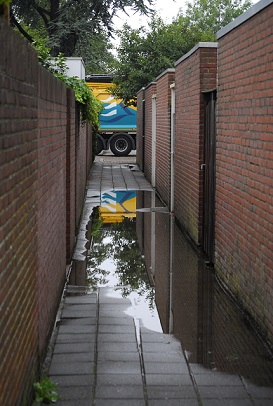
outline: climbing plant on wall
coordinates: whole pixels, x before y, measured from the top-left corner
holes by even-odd
[[[40,63],[58,78],[62,81],[69,87],[73,89],[75,94],[75,99],[78,104],[80,110],[82,123],[87,122],[91,124],[93,129],[96,130],[99,125],[99,114],[102,109],[102,103],[95,98],[90,88],[86,84],[84,80],[82,80],[77,77],[71,77],[66,74],[67,70],[66,59],[61,53],[58,57],[52,57],[50,54],[50,49],[45,46],[43,41],[39,41],[34,42],[34,46],[37,52]]]

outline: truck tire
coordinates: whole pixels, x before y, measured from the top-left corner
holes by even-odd
[[[113,154],[117,156],[126,156],[131,152],[132,148],[132,144],[131,140],[129,136],[125,134],[118,134],[114,136],[113,136],[110,141],[110,148]]]
[[[102,141],[99,136],[98,138],[97,136],[97,142],[96,151],[96,155],[98,155],[104,148],[104,146]]]

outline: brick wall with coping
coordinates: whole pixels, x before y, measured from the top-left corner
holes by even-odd
[[[272,87],[273,75],[272,32],[273,6],[272,1],[261,1],[218,33],[219,46],[218,65],[218,91],[216,192],[215,264],[217,271],[229,287],[251,313],[259,324],[262,324],[273,340],[273,255],[272,237],[273,233],[273,196],[272,192],[273,180],[273,151],[272,147],[273,133],[273,92]]]
[[[141,170],[143,170],[144,163],[143,160],[144,136],[145,138],[145,128],[143,120],[145,116],[144,108],[145,98],[145,90],[143,87],[137,94],[137,143],[136,158],[136,162]]]
[[[30,389],[30,382],[38,371],[38,299],[36,287],[36,275],[38,263],[38,230],[37,217],[38,209],[37,188],[38,184],[37,113],[38,102],[37,95],[38,67],[34,51],[28,44],[22,41],[17,41],[12,30],[3,23],[0,17],[0,36],[1,40],[0,65],[0,207],[0,360],[0,405],[12,405],[23,404],[27,399]],[[22,59],[28,63],[22,63]]]
[[[176,118],[175,127],[175,154],[174,158],[175,174],[175,213],[178,220],[188,233],[197,245],[201,245],[202,237],[203,207],[203,173],[200,168],[203,158],[204,130],[204,97],[202,93],[216,87],[217,43],[199,43],[187,54],[178,60],[175,64],[175,85],[176,103],[175,114]]]
[[[174,83],[174,69],[166,69],[156,80],[156,124],[156,171],[155,175],[156,179],[156,189],[162,197],[167,205],[170,205],[170,189],[171,175],[170,171],[171,165],[171,127],[170,123],[171,117],[171,92],[170,85]]]
[[[151,182],[152,172],[152,99],[156,92],[156,83],[152,83],[145,88],[145,124],[144,122],[145,127],[144,156],[145,156],[144,163],[144,172],[147,179]]]
[[[80,213],[83,202],[86,179],[91,163],[86,161],[92,154],[86,151],[92,141],[90,129],[81,129],[85,132],[84,139],[79,139],[79,153],[75,155],[75,138],[79,125],[72,91],[68,91],[65,85],[40,66],[33,48],[0,19],[0,40],[2,45],[0,56],[0,188],[0,296],[1,300],[0,317],[1,322],[0,345],[0,405],[17,404],[22,406],[31,404],[32,382],[37,380],[55,318],[66,275],[66,262],[71,258],[77,222],[76,213]],[[83,177],[78,177],[81,199],[76,200],[76,166]]]

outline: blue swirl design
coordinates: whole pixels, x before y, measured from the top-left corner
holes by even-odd
[[[113,103],[112,105],[107,103],[104,104],[105,108],[100,115],[100,128],[107,128],[111,127],[110,124],[118,124],[118,127],[123,128],[129,127],[130,128],[136,128],[136,110],[129,107],[123,106],[125,105],[121,102],[118,104]]]

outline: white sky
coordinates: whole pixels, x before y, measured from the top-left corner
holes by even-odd
[[[185,8],[186,0],[154,0],[154,8],[166,23],[171,23],[172,19],[177,16],[178,12],[180,8]],[[142,25],[145,25],[146,18],[143,16],[139,16],[138,14],[134,15],[128,11],[130,13],[130,17],[126,16],[126,14],[122,13],[118,14],[120,18],[114,18],[115,28],[121,28],[126,21],[132,28],[137,28]]]
[[[166,23],[171,23],[172,19],[176,17],[181,7],[185,11],[185,5],[187,0],[155,0],[153,7],[163,20]],[[147,19],[145,16],[141,16],[138,14],[134,14],[128,9],[127,11],[129,15],[128,17],[125,13],[119,13],[118,16],[120,17],[115,17],[113,21],[116,29],[121,29],[124,23],[127,22],[130,26],[130,27],[135,29],[141,26],[146,25]],[[114,46],[118,46],[118,39],[113,41]]]

